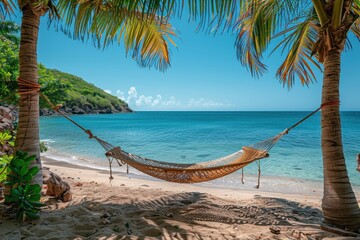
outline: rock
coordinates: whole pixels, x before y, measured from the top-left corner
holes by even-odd
[[[279,227],[275,226],[270,226],[269,228],[271,233],[276,234],[280,234],[281,230]]]
[[[1,106],[0,107],[0,115],[4,118],[11,121],[14,120],[13,117],[12,112],[11,114],[11,109],[7,107]]]
[[[0,107],[0,132],[2,132],[6,130],[12,130],[14,127],[12,122],[15,120],[11,112],[11,109],[7,107],[1,106]]]
[[[70,185],[66,182],[61,179],[61,177],[54,173],[50,171],[45,170],[44,172],[43,170],[43,182],[48,186],[47,188],[46,195],[61,199],[63,202],[67,202],[72,200],[72,194],[70,190]]]
[[[114,105],[107,107],[101,107],[87,103],[83,104],[73,105],[73,103],[69,103],[71,104],[64,104],[60,109],[63,113],[68,114],[107,114],[132,112],[134,111],[127,106],[129,105],[120,106],[122,105]],[[59,115],[59,113],[51,109],[45,108],[41,109],[40,110],[40,116],[44,116]]]
[[[72,200],[72,194],[69,189],[68,191],[67,189],[67,191],[63,193],[62,197],[62,201],[64,202],[68,202]]]
[[[85,114],[85,113],[84,109],[83,109],[78,106],[74,106],[72,109],[72,113],[77,114]]]
[[[41,109],[40,110],[40,116],[48,116],[55,115],[55,111],[51,109],[45,108]]]

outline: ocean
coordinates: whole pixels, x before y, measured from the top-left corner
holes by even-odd
[[[101,115],[79,115],[70,117],[86,128],[91,130],[94,135],[116,146],[120,146],[125,151],[157,160],[178,163],[189,163],[207,161],[228,155],[239,150],[243,146],[250,145],[276,135],[292,125],[308,114],[310,112],[267,112],[138,112],[123,114]],[[322,181],[323,172],[320,137],[320,114],[317,113],[283,137],[270,151],[270,157],[262,160],[261,165],[262,174],[271,177],[296,178],[301,180]],[[96,141],[91,139],[81,130],[61,116],[40,117],[40,134],[41,140],[46,142],[50,149],[50,154],[59,160],[70,161],[77,164],[98,168],[106,169],[108,163],[104,155],[104,150]],[[356,157],[360,150],[360,112],[341,112],[344,150],[349,177],[352,184],[360,185],[360,173],[356,171]],[[245,174],[257,175],[257,164],[253,163],[245,168]]]

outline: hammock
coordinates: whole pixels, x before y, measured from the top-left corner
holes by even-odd
[[[94,139],[106,150],[106,155],[109,160],[110,170],[110,179],[112,179],[111,163],[115,158],[119,165],[126,164],[146,174],[165,181],[181,183],[193,183],[209,181],[225,176],[243,168],[253,162],[269,156],[269,151],[280,139],[284,135],[324,107],[329,106],[337,106],[340,101],[334,101],[323,104],[318,108],[290,127],[273,137],[249,146],[242,147],[242,149],[230,155],[210,161],[191,164],[181,164],[157,161],[143,157],[124,151],[120,147],[116,147],[105,141],[93,135],[91,131],[86,129],[59,110],[60,106],[54,106],[48,98],[40,92],[41,95],[53,109],[77,126],[90,136],[88,137]],[[257,189],[259,187],[260,171],[260,163],[258,162],[259,170]]]
[[[115,147],[108,143],[94,136],[91,138],[95,138],[104,148],[107,152],[106,155],[110,162],[114,159],[116,159],[120,165],[123,164],[127,164],[136,169],[146,174],[165,181],[181,183],[194,183],[208,181],[222,177],[238,170],[255,161],[269,156],[268,152],[273,145],[278,141],[285,132],[284,132],[272,138],[253,145],[250,147],[244,147],[240,150],[230,155],[210,161],[191,164],[181,164],[157,161],[126,152],[119,147]]]

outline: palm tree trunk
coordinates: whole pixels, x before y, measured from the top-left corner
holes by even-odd
[[[324,179],[324,194],[322,204],[322,208],[325,221],[340,227],[345,227],[353,229],[359,229],[360,225],[360,210],[349,180],[344,158],[342,141],[341,124],[339,106],[327,106],[322,109],[321,119],[322,133],[322,137],[321,141],[322,147]],[[322,95],[322,104],[339,100],[340,65],[341,59],[341,50],[334,49],[328,51],[324,60],[324,73]]]
[[[28,152],[31,155],[36,155],[36,162],[33,164],[40,168],[40,171],[33,181],[35,183],[42,184],[42,179],[39,142],[39,95],[36,91],[32,93],[20,95],[19,116],[19,122],[15,145],[15,150],[19,152],[19,150]],[[40,21],[40,16],[34,14],[34,13],[28,3],[22,10],[23,14],[21,28],[21,37],[19,55],[19,67],[20,71],[19,78],[36,83],[38,82],[37,50],[38,33]]]

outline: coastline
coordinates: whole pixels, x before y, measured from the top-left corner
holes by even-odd
[[[273,194],[278,196],[283,194],[288,195],[294,195],[295,199],[297,195],[299,195],[321,200],[323,193],[323,181],[310,180],[306,179],[263,175],[260,176],[260,189],[255,189],[259,176],[252,174],[247,174],[245,167],[244,184],[241,183],[241,175],[240,171],[234,173],[219,179],[211,180],[213,181],[191,184],[181,184],[168,182],[154,178],[130,167],[129,174],[126,174],[126,166],[119,167],[117,163],[113,161],[112,170],[114,179],[112,183],[117,181],[125,183],[137,182],[150,184],[156,186],[160,185],[167,189],[180,188],[188,188],[189,186],[203,192],[207,191],[212,192],[227,190],[236,193],[249,192],[252,194]],[[44,166],[49,167],[53,166],[66,172],[73,168],[76,175],[76,169],[80,169],[100,174],[98,181],[104,183],[109,183],[109,178],[110,174],[108,161],[104,159],[100,165],[98,159],[92,160],[88,158],[65,155],[51,153],[42,154],[42,159]],[[358,198],[360,198],[360,186],[353,184],[353,190]],[[235,193],[235,196],[240,195]]]
[[[279,179],[263,176],[260,189],[253,189],[254,184],[257,180],[255,176],[247,176],[245,185],[234,186],[211,184],[180,184],[161,181],[133,173],[128,175],[124,172],[118,171],[113,172],[114,179],[110,182],[108,170],[76,165],[71,163],[71,158],[68,162],[51,159],[51,155],[42,156],[43,167],[47,167],[70,185],[73,198],[70,202],[65,203],[48,196],[43,196],[42,200],[47,206],[43,208],[40,220],[32,224],[20,224],[13,220],[9,220],[1,216],[0,221],[0,239],[153,239],[248,239],[357,239],[353,237],[341,237],[336,234],[322,230],[320,226],[322,221],[321,208],[321,200],[322,196],[321,183],[292,179]],[[273,184],[285,181],[282,185],[268,190],[266,182]],[[306,191],[300,189],[301,184],[308,186]],[[291,193],[287,191],[295,187]]]
[[[49,157],[43,157],[43,166],[50,168],[50,170],[56,173],[60,176],[76,176],[76,179],[84,181],[95,181],[102,184],[109,184],[116,187],[124,185],[136,188],[145,185],[149,186],[149,188],[167,191],[182,192],[186,191],[193,192],[199,192],[213,194],[224,198],[241,199],[247,199],[252,197],[255,195],[264,195],[274,197],[285,197],[292,200],[301,199],[315,203],[321,199],[322,195],[322,190],[318,188],[321,184],[317,182],[313,182],[304,180],[292,180],[291,184],[288,183],[281,185],[281,181],[286,179],[279,179],[276,183],[279,187],[267,189],[268,184],[266,181],[276,180],[274,177],[262,177],[261,185],[259,189],[255,189],[254,187],[257,181],[257,176],[246,176],[245,180],[247,180],[244,185],[233,186],[222,184],[216,180],[205,183],[188,184],[184,184],[168,182],[156,179],[150,176],[142,175],[135,173],[131,169],[128,176],[125,171],[119,171],[113,168],[113,180],[109,181],[109,169],[91,168],[93,167],[77,165],[67,162],[55,160]],[[305,182],[311,183],[305,191],[300,191],[299,184],[304,181]],[[297,188],[292,192],[287,192],[291,188]]]

